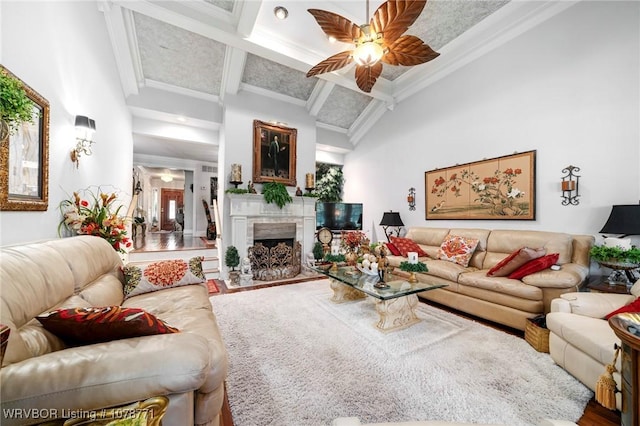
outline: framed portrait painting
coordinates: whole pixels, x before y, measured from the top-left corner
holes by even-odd
[[[295,129],[268,123],[258,120],[254,120],[254,133],[253,178],[253,183],[278,182],[288,186],[296,186],[296,148],[297,130]]]
[[[20,123],[17,130],[9,135],[7,139],[0,141],[0,210],[27,211],[46,211],[48,206],[48,165],[49,121],[49,104],[47,100],[1,65],[0,71],[11,77],[20,81],[27,96],[32,103],[33,113],[33,122],[26,122]]]
[[[535,162],[536,150],[449,167],[425,172],[425,216],[426,220],[451,219],[470,220],[478,219],[487,220],[535,220]]]

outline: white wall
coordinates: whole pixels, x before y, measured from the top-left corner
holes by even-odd
[[[103,15],[98,10],[95,2],[34,1],[30,2],[2,1],[0,22],[1,46],[0,62],[50,102],[49,179],[49,209],[45,212],[0,212],[0,245],[11,244],[57,237],[57,227],[61,218],[58,206],[61,201],[74,191],[93,185],[110,185],[123,191],[120,198],[127,207],[131,197],[132,167],[131,117],[126,107],[113,57],[103,53],[111,50]],[[75,146],[74,115],[86,115],[95,120],[97,129],[94,137],[93,156],[81,156],[78,170],[70,160],[69,152]]]
[[[406,226],[514,228],[597,234],[606,220],[613,204],[637,204],[640,198],[640,66],[640,2],[597,2],[585,1],[574,6],[436,83],[401,104],[391,113],[387,113],[345,160],[345,199],[364,202],[365,228],[375,228],[378,240],[385,237],[378,224],[385,210],[399,211]],[[425,221],[424,172],[430,170],[529,150],[537,150],[537,213],[535,221]],[[560,171],[570,165],[580,167],[580,204],[576,206],[561,206]],[[410,187],[416,187],[416,211],[409,212],[406,199]]]
[[[304,189],[305,173],[315,173],[315,152],[316,134],[315,119],[303,108],[246,92],[240,92],[237,96],[226,95],[225,100],[224,123],[220,131],[221,135],[221,148],[219,160],[219,186],[222,192],[231,186],[228,182],[232,163],[242,164],[242,175],[244,188],[252,178],[253,158],[253,120],[282,122],[287,127],[297,129],[296,159],[296,177],[297,185]],[[223,230],[223,241],[231,241],[230,221],[228,204],[223,194],[218,197],[222,219],[225,226]],[[255,184],[256,191],[260,194],[262,184]],[[296,187],[288,187],[290,194],[295,194]],[[240,253],[242,257],[247,253]]]

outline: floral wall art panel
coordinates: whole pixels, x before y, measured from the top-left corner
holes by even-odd
[[[535,150],[522,153],[499,157],[425,172],[425,189],[426,209],[425,216],[426,220],[448,219],[472,220],[476,219],[519,220],[535,220]]]

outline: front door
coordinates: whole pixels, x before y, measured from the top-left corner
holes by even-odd
[[[161,189],[161,223],[160,225],[162,230],[172,231],[176,230],[176,222],[180,222],[180,217],[183,217],[183,190],[175,189]],[[181,226],[183,226],[182,222]]]

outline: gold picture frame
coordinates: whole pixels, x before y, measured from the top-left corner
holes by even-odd
[[[9,211],[46,211],[48,207],[48,181],[49,127],[50,113],[48,101],[38,93],[0,64],[1,69],[11,77],[15,78],[21,82],[27,96],[33,103],[36,118],[33,123],[26,122],[21,124],[16,134],[10,136],[4,141],[0,142],[0,210]]]
[[[288,186],[296,186],[296,152],[297,130],[295,129],[268,123],[258,120],[254,120],[254,144],[253,167],[253,183],[278,182]]]
[[[536,150],[473,162],[425,172],[425,220],[535,220],[535,191],[535,166]]]

